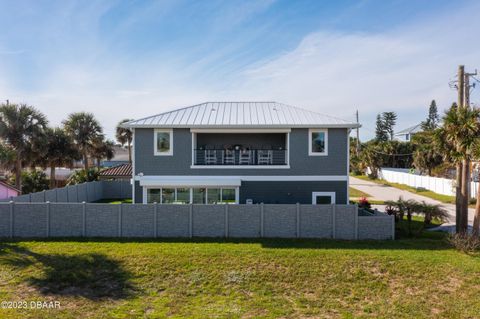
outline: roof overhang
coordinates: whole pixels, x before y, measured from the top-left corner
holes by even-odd
[[[140,186],[153,187],[159,187],[157,186],[168,187],[194,186],[203,187],[215,186],[238,187],[241,185],[241,181],[240,177],[209,176],[207,180],[204,176],[136,176],[135,175],[135,180],[140,182]]]
[[[121,127],[133,129],[138,128],[160,128],[164,129],[179,128],[195,130],[200,129],[230,129],[234,130],[237,129],[250,130],[261,129],[265,130],[274,129],[282,129],[284,130],[296,128],[348,128],[353,129],[362,127],[357,123],[353,123],[351,124],[321,124],[299,125],[287,125],[283,126],[279,125],[264,126],[266,125],[258,126],[246,126],[224,125],[171,125],[153,125],[149,124],[141,125],[130,125],[122,124]]]

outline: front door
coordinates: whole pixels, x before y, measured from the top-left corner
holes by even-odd
[[[317,205],[335,204],[335,192],[313,192],[312,195],[312,204]]]

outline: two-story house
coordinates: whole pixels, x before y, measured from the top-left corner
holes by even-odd
[[[348,204],[349,146],[349,133],[352,128],[357,128],[359,124],[335,118],[292,106],[273,102],[208,102],[128,122],[124,126],[134,131],[133,182],[133,202],[138,203],[184,204],[261,203]]]

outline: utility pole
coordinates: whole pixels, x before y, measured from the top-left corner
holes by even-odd
[[[461,229],[463,210],[462,208],[463,204],[462,187],[463,167],[461,162],[457,162],[456,165],[456,226],[456,233],[460,233]],[[458,108],[462,108],[464,105],[464,81],[465,77],[464,66],[460,65],[458,69]]]
[[[6,103],[6,105],[9,106],[9,100],[7,98]]]
[[[359,128],[357,125],[356,132],[356,154],[358,157],[360,148],[359,133]],[[359,121],[359,114],[357,109],[356,114],[356,122],[358,125]]]

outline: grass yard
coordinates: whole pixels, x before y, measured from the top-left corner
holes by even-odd
[[[363,197],[367,198],[372,196],[371,195],[361,191],[352,187],[349,187],[350,198],[359,198]]]
[[[46,241],[0,242],[0,301],[29,301],[61,301],[61,310],[0,309],[0,318],[186,318],[308,318],[329,317],[351,318],[355,317],[436,318],[474,318],[480,315],[480,257],[460,253],[449,248],[442,234],[430,233],[420,238],[378,242],[356,242],[325,240],[191,241]]]
[[[119,204],[125,203],[129,204],[132,204],[132,199],[130,198],[126,199],[103,199],[93,202],[96,203],[102,203]]]

